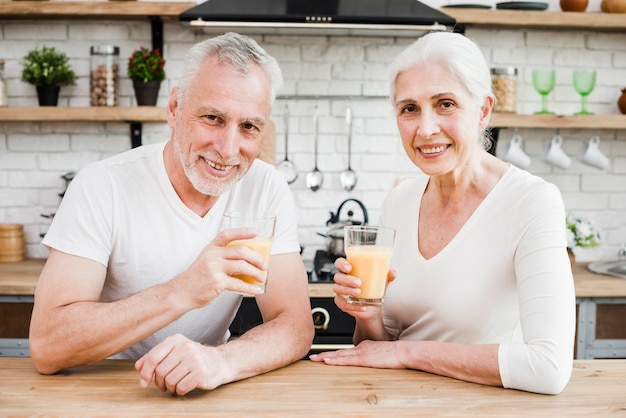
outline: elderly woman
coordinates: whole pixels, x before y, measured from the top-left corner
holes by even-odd
[[[312,355],[311,360],[336,365],[415,369],[477,383],[555,395],[564,389],[571,376],[575,327],[575,298],[572,274],[566,250],[565,211],[559,191],[554,185],[498,159],[485,150],[488,140],[486,133],[495,99],[491,86],[489,69],[478,46],[463,35],[451,33],[431,33],[422,37],[400,54],[392,66],[391,96],[405,153],[422,173],[400,184],[390,192],[381,209],[381,225],[396,228],[397,236],[384,306],[361,306],[347,303],[346,296],[358,296],[360,280],[350,275],[351,265],[343,258],[336,261],[335,289],[337,306],[356,318],[355,348]]]

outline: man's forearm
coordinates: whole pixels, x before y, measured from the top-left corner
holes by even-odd
[[[172,302],[172,296],[161,286],[156,286],[119,301],[106,303],[89,301],[85,302],[77,302],[54,309],[36,329],[31,329],[30,346],[34,363],[39,371],[46,374],[54,373],[62,369],[78,365],[94,363],[119,352],[142,340],[182,315],[185,311]]]

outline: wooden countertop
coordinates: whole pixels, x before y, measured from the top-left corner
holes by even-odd
[[[30,259],[17,263],[0,263],[0,295],[33,295],[39,274],[45,263],[45,259]],[[577,297],[626,297],[626,279],[592,273],[586,268],[586,264],[576,264],[573,269]],[[331,283],[309,283],[309,293],[311,297],[335,297]]]
[[[0,387],[2,416],[117,416],[149,417],[216,416],[240,417],[263,416],[270,417],[313,416],[317,417],[372,416],[523,416],[614,416],[626,411],[624,389],[626,382],[626,360],[575,360],[572,378],[563,392],[556,396],[536,394],[479,385],[417,371],[328,366],[303,360],[269,373],[220,387],[212,391],[195,391],[182,398],[162,393],[154,385],[143,389],[139,384],[139,376],[130,361],[107,360],[96,365],[73,368],[51,376],[38,375],[29,358],[0,358]]]

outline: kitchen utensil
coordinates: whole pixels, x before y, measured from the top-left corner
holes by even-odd
[[[490,9],[493,7],[489,4],[467,3],[461,3],[459,4],[450,4],[441,6],[441,7],[446,8],[461,8],[480,9]]]
[[[507,145],[504,145],[498,149],[497,157],[504,161],[507,161],[521,168],[526,168],[530,165],[531,161],[531,157],[523,150],[522,145],[522,138],[519,134],[515,133]]]
[[[348,168],[340,174],[340,179],[342,187],[347,191],[351,191],[355,186],[357,181],[357,177],[355,172],[351,168],[351,153],[352,131],[352,111],[349,105],[346,109],[346,121],[348,133]]]
[[[322,172],[318,168],[317,164],[318,152],[318,139],[319,133],[318,126],[319,118],[318,109],[316,105],[314,113],[314,169],[306,175],[306,186],[314,192],[318,190],[322,186],[324,177]]]
[[[596,70],[590,70],[580,69],[578,70],[574,70],[573,75],[573,82],[575,90],[581,95],[582,103],[582,107],[581,111],[576,113],[578,115],[590,115],[594,113],[587,110],[587,96],[592,92],[595,87],[596,81]]]
[[[548,9],[548,3],[542,2],[515,1],[505,2],[496,3],[496,9],[521,10],[529,10],[542,11]]]
[[[560,0],[560,7],[562,11],[575,12],[584,12],[589,4],[589,0]]]
[[[319,233],[317,234],[327,239],[326,245],[328,253],[335,256],[345,256],[344,247],[344,226],[349,225],[367,225],[369,220],[367,210],[365,206],[359,199],[350,198],[343,201],[339,206],[336,213],[330,212],[330,217],[326,223],[328,227],[326,234]],[[354,212],[351,208],[347,212],[347,219],[343,220],[341,218],[341,212],[345,205],[350,202],[354,202],[358,205],[362,213],[361,221],[353,219]]]
[[[540,159],[544,161],[553,166],[563,169],[565,169],[569,167],[571,163],[571,159],[565,152],[562,148],[563,139],[557,132],[550,141],[544,149],[540,155]]]
[[[610,161],[599,148],[600,139],[597,135],[593,135],[589,140],[584,142],[583,146],[580,150],[578,155],[578,159],[582,162],[591,166],[602,170],[606,168]]]
[[[286,180],[288,184],[295,182],[298,176],[297,170],[294,164],[288,158],[288,150],[289,128],[289,109],[288,104],[285,104],[284,114],[285,136],[285,153],[284,160],[280,162],[277,166],[277,170],[281,173]]]

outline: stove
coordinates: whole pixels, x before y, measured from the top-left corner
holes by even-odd
[[[334,262],[339,257],[324,250],[317,250],[313,262],[313,274],[309,274],[309,282],[332,282],[334,274],[338,271],[334,266]]]
[[[352,347],[352,337],[355,326],[355,319],[350,315],[342,311],[335,305],[334,297],[310,297],[312,319],[315,329],[315,336],[309,354],[317,353],[323,351]],[[337,270],[333,264],[337,257],[324,250],[317,250],[313,260],[303,260],[308,274],[308,283],[333,283],[333,277]],[[245,296],[230,329],[233,337],[240,336],[251,328],[263,322],[261,314],[254,298]]]

